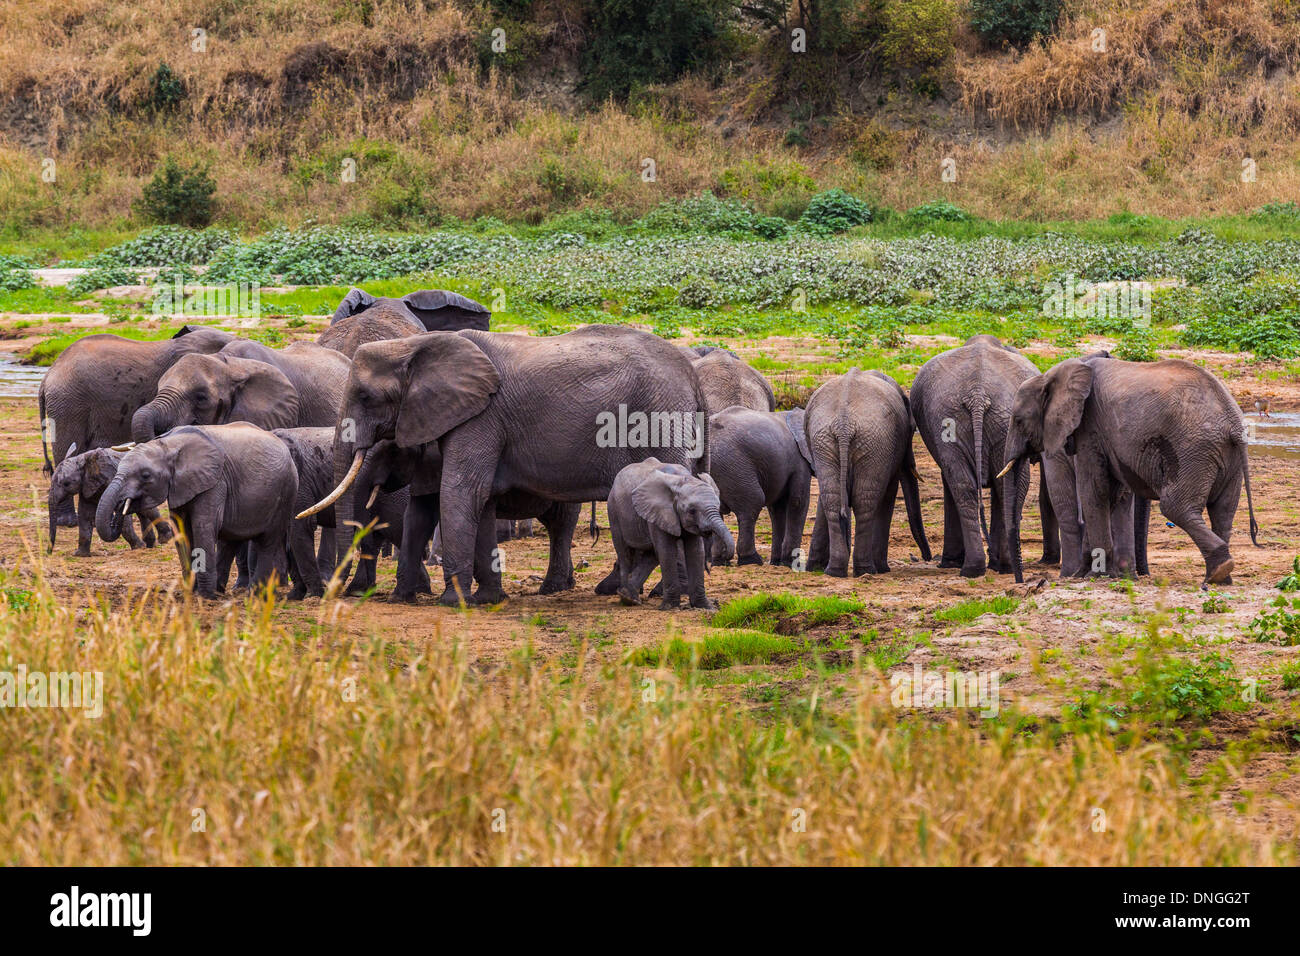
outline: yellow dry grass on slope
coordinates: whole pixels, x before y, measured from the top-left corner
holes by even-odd
[[[712,696],[689,675],[585,658],[544,662],[529,655],[524,633],[515,660],[497,667],[469,661],[464,650],[474,614],[459,634],[436,631],[420,642],[350,642],[329,626],[290,634],[268,602],[201,607],[157,593],[87,598],[76,608],[56,603],[33,562],[0,582],[0,671],[103,671],[105,709],[98,720],[71,709],[12,709],[0,714],[0,863],[25,864],[973,864],[1174,865],[1288,862],[1287,850],[1250,844],[1243,833],[1182,792],[1159,746],[1118,752],[1107,739],[1077,738],[1054,745],[1002,732],[988,737],[962,723],[903,719],[891,708],[881,678],[864,668],[835,703],[785,717],[759,716]],[[1106,813],[1105,830],[1095,828],[1095,807]]]

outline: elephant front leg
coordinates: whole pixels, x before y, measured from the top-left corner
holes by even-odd
[[[680,607],[681,583],[678,564],[680,551],[680,539],[672,536],[652,525],[649,529],[651,540],[658,559],[662,577],[660,584],[663,597],[659,608],[665,610],[672,610]]]
[[[419,593],[432,594],[431,583],[423,560],[425,550],[436,529],[438,521],[438,495],[411,495],[403,520],[403,530],[396,577],[396,588],[390,598],[392,602],[413,603]]]
[[[319,597],[324,595],[324,584],[321,575],[314,546],[315,524],[311,519],[295,519],[290,534],[293,568],[294,586],[289,595],[290,599],[298,600],[307,595]],[[321,536],[323,541],[331,539],[332,535],[324,530]]]
[[[684,554],[689,601],[691,608],[713,611],[717,610],[717,604],[707,597],[705,586],[705,577],[704,540],[701,535],[685,534],[682,539],[682,549]]]
[[[1039,506],[1041,523],[1043,531],[1043,556],[1040,563],[1044,565],[1055,565],[1060,563],[1062,551],[1060,528],[1049,490],[1045,468],[1040,468],[1039,495]]]
[[[572,560],[572,540],[581,513],[581,505],[571,504],[556,504],[543,513],[540,520],[548,535],[549,555],[547,572],[538,593],[544,595],[572,589],[576,585]]]
[[[218,523],[214,516],[200,513],[194,515],[192,519],[190,561],[194,592],[202,598],[213,599],[217,598],[221,558],[217,533]],[[236,547],[236,554],[244,550],[242,544]],[[225,565],[225,572],[229,572],[229,557]]]
[[[451,463],[444,463],[444,479],[439,527],[442,540],[442,558],[444,570],[445,589],[440,598],[440,604],[454,607],[471,603],[476,553],[489,553],[495,545],[495,520],[491,524],[486,551],[483,550],[482,515],[487,505],[489,496],[486,488],[466,484],[461,480],[453,480]]]
[[[1060,538],[1060,574],[1062,578],[1081,576],[1089,568],[1084,559],[1083,526],[1079,516],[1080,512],[1074,467],[1064,455],[1054,455],[1044,454],[1042,462],[1042,474],[1056,519]]]
[[[281,527],[260,535],[250,543],[250,554],[254,556],[253,589],[260,593],[265,593],[279,587],[287,582],[287,563],[286,537]],[[307,551],[311,551],[309,539]]]
[[[1118,491],[1117,497],[1112,506],[1111,535],[1114,551],[1115,573],[1120,576],[1131,578],[1136,576],[1136,564],[1134,530],[1134,512],[1135,500],[1132,492],[1125,488]]]
[[[1111,535],[1112,521],[1111,492],[1107,481],[1076,465],[1077,480],[1083,519],[1083,559],[1082,576],[1089,577],[1115,574],[1113,540]]]
[[[752,565],[762,565],[763,561],[757,550],[755,538],[755,530],[759,509],[755,508],[744,507],[735,511],[737,520],[738,532],[736,554],[737,566]]]
[[[77,514],[78,528],[78,546],[75,552],[77,556],[88,557],[91,553],[90,549],[98,501],[92,502],[81,496],[78,502]],[[130,518],[128,517],[124,523],[124,530],[129,527]]]

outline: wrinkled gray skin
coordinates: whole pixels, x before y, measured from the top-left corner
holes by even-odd
[[[681,347],[685,354],[690,357],[700,381],[710,416],[732,406],[738,406],[763,411],[772,411],[775,407],[774,393],[766,378],[729,350],[710,346],[697,346],[693,348]]]
[[[1041,454],[1042,482],[1046,487],[1058,519],[1061,545],[1060,565],[1062,578],[1081,576],[1090,571],[1095,561],[1094,556],[1084,549],[1083,524],[1078,500],[1074,456],[1063,453],[1045,453]],[[1133,554],[1137,575],[1148,575],[1147,542],[1149,526],[1150,501],[1125,489],[1117,500],[1111,519],[1111,534],[1117,553]]]
[[[409,492],[400,544],[396,587],[389,601],[411,603],[419,593],[432,594],[423,559],[432,539],[437,547],[442,460],[436,443],[405,450],[391,440],[384,440],[369,449],[350,498],[355,504],[353,522],[364,526],[371,518],[371,513],[363,510],[365,500],[376,486],[387,492]],[[574,572],[571,556],[572,540],[581,506],[570,504],[559,505],[526,495],[514,494],[491,501],[496,514],[508,514],[512,517],[496,520],[496,544],[503,540],[501,533],[517,524],[531,526],[533,517],[539,517],[550,537],[550,563],[540,591],[543,595],[573,588]],[[501,588],[501,563],[494,548],[476,550],[474,578],[480,587]],[[363,555],[359,576],[366,567]]]
[[[810,500],[812,461],[804,433],[804,409],[772,413],[732,406],[710,417],[711,474],[717,484],[724,514],[734,511],[738,521],[737,565],[764,563],[755,546],[755,525],[761,511],[766,507],[772,524],[771,563],[789,566],[800,548]],[[714,541],[713,561],[721,563],[721,541]]]
[[[351,358],[360,346],[367,343],[435,331],[488,330],[491,313],[479,303],[469,298],[441,290],[420,290],[399,298],[377,298],[360,289],[352,288],[345,297],[332,318],[330,327],[316,339],[319,345],[336,350]]]
[[[649,333],[623,327],[593,326],[559,336],[533,337],[480,332],[434,333],[366,344],[356,351],[341,417],[355,423],[355,435],[336,434],[335,476],[342,482],[353,458],[387,437],[406,449],[439,441],[443,461],[440,494],[445,589],[440,601],[455,606],[463,596],[477,603],[496,603],[505,597],[499,586],[485,583],[470,597],[476,561],[495,548],[495,499],[515,493],[569,505],[605,498],[621,468],[655,454],[698,471],[707,470],[707,423],[703,396],[689,359],[678,348]],[[693,459],[688,448],[598,447],[599,413],[617,414],[620,403],[633,412],[681,412],[703,425],[701,456]]]
[[[663,573],[661,610],[679,609],[683,582],[692,608],[715,610],[717,605],[707,598],[704,584],[706,539],[713,537],[720,545],[725,560],[730,560],[735,544],[722,518],[717,486],[708,474],[693,476],[688,469],[652,458],[624,467],[615,480],[607,501],[611,532],[619,574],[618,594],[623,604],[641,604],[641,590],[649,574],[659,565]],[[684,557],[686,582],[680,580],[678,562]]]
[[[136,411],[132,421],[133,441],[146,442],[176,426],[190,424],[222,424],[244,420],[265,429],[335,425],[350,362],[341,353],[306,342],[278,351],[250,342],[237,342],[214,355],[191,355],[180,358],[160,379],[155,397]]]
[[[1065,360],[1043,375],[1026,381],[1016,393],[1006,448],[1007,463],[1015,470],[1026,468],[1033,454],[1073,454],[1078,503],[1083,516],[1083,554],[1104,553],[1106,574],[1131,575],[1138,564],[1127,534],[1132,528],[1132,495],[1159,501],[1162,514],[1193,538],[1206,564],[1204,584],[1230,584],[1233,563],[1228,544],[1243,482],[1247,490],[1251,539],[1256,543],[1258,528],[1253,512],[1242,414],[1222,383],[1208,371],[1180,359],[1138,364],[1109,358]],[[1013,562],[1020,581],[1019,528],[1012,524]],[[1140,528],[1140,540],[1145,544],[1145,527]],[[1096,574],[1088,564],[1082,573]]]
[[[906,395],[893,379],[878,371],[865,372],[855,368],[820,386],[810,399],[805,412],[805,437],[818,479],[819,499],[808,563],[809,569],[824,569],[829,576],[847,576],[852,521],[856,523],[852,552],[853,574],[887,573],[889,532],[900,482],[912,534],[926,562],[931,556],[921,519],[918,480],[912,448],[913,428]]]
[[[294,585],[289,599],[323,595],[325,581],[334,574],[337,561],[336,508],[328,508],[317,514],[293,521],[290,532],[289,569]],[[409,496],[405,487],[389,493],[381,489],[376,495],[372,506],[367,508],[373,483],[356,484],[348,494],[354,503],[354,512],[363,526],[377,518],[375,529],[362,540],[356,575],[348,586],[347,593],[363,593],[373,587],[377,553],[385,541],[400,550],[402,529]],[[293,458],[299,481],[295,509],[295,515],[323,497],[333,488],[333,426],[275,429],[273,434],[283,442]],[[322,528],[319,547],[314,548],[316,527]],[[423,578],[424,591],[430,590],[426,572]]]
[[[272,433],[242,422],[227,425],[179,427],[151,442],[136,446],[123,457],[98,506],[95,527],[103,540],[112,542],[122,530],[124,504],[128,514],[166,504],[180,531],[175,539],[184,582],[192,579],[194,591],[201,597],[212,598],[224,587],[237,546],[243,541],[252,544],[254,587],[265,587],[275,576],[281,584],[287,581],[287,546],[297,489],[297,477],[292,458],[284,444]]]
[[[909,393],[912,418],[927,449],[941,468],[944,497],[944,538],[939,567],[960,568],[962,577],[981,577],[986,571],[985,546],[988,550],[988,566],[1001,573],[1013,572],[1002,505],[1005,496],[1011,496],[1018,520],[1029,486],[1029,471],[996,479],[1004,461],[1005,439],[1015,393],[1021,382],[1041,374],[1033,363],[992,335],[975,335],[962,346],[932,357],[919,371]],[[1044,537],[1043,564],[1053,564],[1060,560],[1058,522],[1044,480],[1039,499]],[[982,488],[990,488],[991,530],[984,511]]]
[[[49,531],[50,535],[49,551],[53,552],[58,524],[56,518],[66,510],[67,503],[77,497],[75,524],[78,528],[77,556],[88,556],[98,503],[125,452],[118,452],[104,447],[66,458],[55,467],[48,494]],[[134,522],[124,522],[122,532],[132,549],[154,546],[157,539],[165,543],[170,539],[170,525],[154,508],[138,515],[144,540],[134,531]]]
[[[74,444],[77,453],[127,442],[131,437],[131,421],[136,409],[154,399],[160,377],[183,355],[195,352],[210,353],[218,351],[235,337],[229,333],[215,329],[186,325],[168,340],[142,342],[108,334],[91,335],[73,342],[55,361],[39,387],[38,401],[43,440],[44,474],[51,477],[56,462],[61,462]],[[60,509],[59,524],[71,525],[76,519],[70,498]]]

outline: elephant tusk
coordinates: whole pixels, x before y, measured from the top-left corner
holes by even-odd
[[[364,452],[359,450],[355,454],[351,467],[338,486],[325,498],[316,504],[300,513],[295,517],[300,520],[315,514],[329,507],[341,497],[353,483],[362,465],[364,457]]]
[[[69,447],[65,455],[65,460],[69,459],[75,454],[77,447],[77,443],[74,441]]]
[[[1013,468],[1016,463],[1016,459],[1014,459],[1008,463],[996,477],[996,479],[1001,479]]]
[[[111,450],[117,452],[123,452],[128,451],[135,447],[136,442],[130,442],[119,445],[111,446]]]
[[[380,485],[375,483],[365,507],[367,511],[372,508],[377,497],[380,492]]]
[[[130,507],[131,501],[133,499],[126,498],[122,507],[121,512],[122,515],[126,515]]]

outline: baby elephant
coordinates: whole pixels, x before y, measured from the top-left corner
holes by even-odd
[[[691,608],[717,609],[705,594],[704,577],[706,566],[705,536],[714,535],[723,543],[724,560],[730,560],[735,544],[721,516],[718,488],[707,474],[694,476],[684,467],[650,458],[624,467],[615,478],[608,500],[609,521],[620,574],[619,595],[624,604],[639,604],[641,588],[649,574],[659,565],[663,573],[661,609],[670,610],[680,607],[681,587],[679,563],[683,558]]]
[[[54,549],[57,526],[75,523],[78,528],[78,556],[89,556],[96,511],[101,496],[125,453],[107,448],[97,448],[78,455],[67,457],[54,469],[48,494],[50,551]],[[160,521],[157,509],[149,509],[139,514],[143,538],[135,532],[133,522],[125,522],[122,532],[132,549],[154,546],[156,540],[167,541],[170,537],[170,525],[164,520]],[[79,500],[74,519],[70,511],[74,496]]]
[[[235,552],[242,541],[252,544],[253,586],[266,586],[276,575],[282,584],[287,580],[287,546],[298,486],[296,470],[290,452],[275,435],[250,424],[241,422],[223,425],[177,427],[155,440],[132,447],[123,457],[98,506],[95,527],[103,540],[112,541],[120,534],[125,516],[166,503],[181,532],[175,537],[184,580],[192,580],[196,594],[212,599],[224,587]]]

